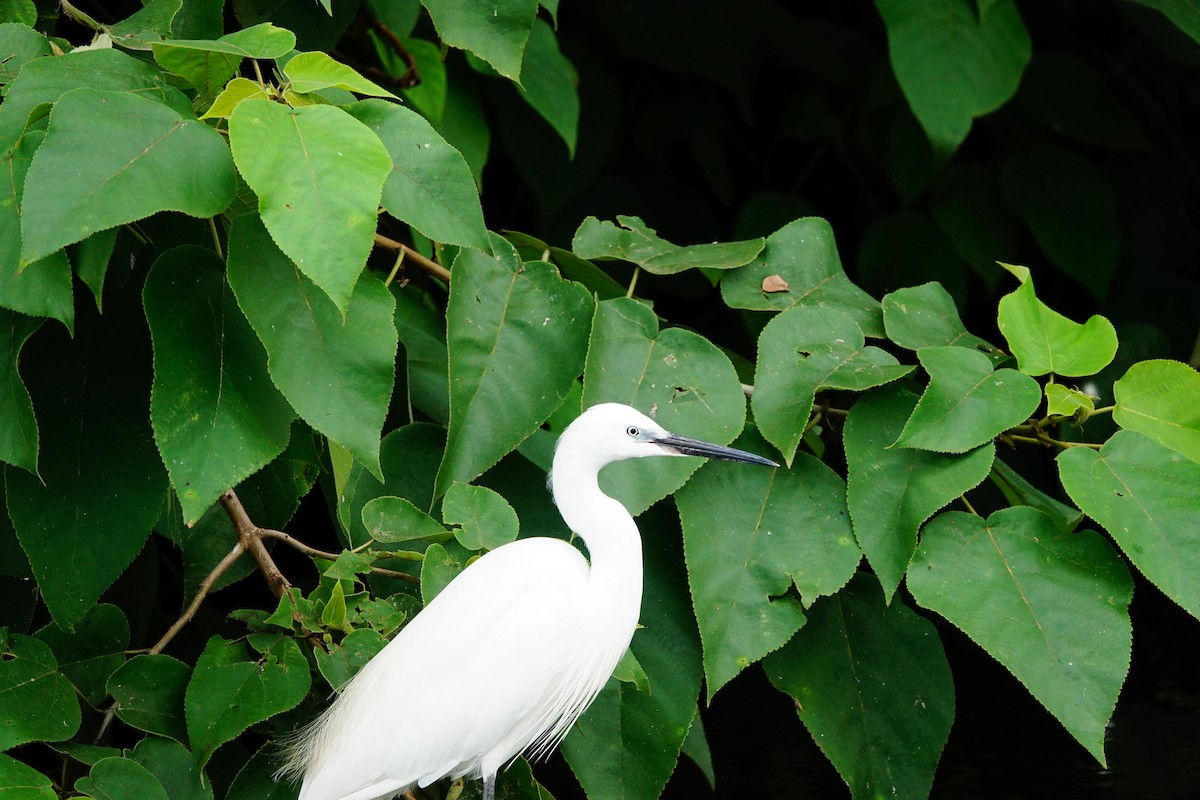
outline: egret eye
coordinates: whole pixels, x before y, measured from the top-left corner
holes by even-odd
[[[635,438],[640,435],[640,430],[635,426],[630,426],[626,429],[626,433],[631,437]]]

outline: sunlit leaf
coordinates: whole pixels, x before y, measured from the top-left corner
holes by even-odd
[[[282,69],[290,84],[293,91],[302,94],[316,92],[330,88],[336,88],[362,95],[398,99],[391,93],[365,78],[353,69],[336,61],[324,52],[303,52],[290,59]]]
[[[1124,428],[1138,431],[1159,443],[1188,457],[1193,461],[1200,462],[1200,373],[1188,365],[1175,361],[1158,359],[1135,363],[1113,387],[1116,404],[1113,413],[1114,420]]]

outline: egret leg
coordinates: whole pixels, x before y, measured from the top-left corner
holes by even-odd
[[[494,800],[495,796],[495,774],[483,775],[483,800]]]

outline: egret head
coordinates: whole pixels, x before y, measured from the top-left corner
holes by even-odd
[[[629,406],[615,403],[606,403],[593,406],[584,411],[560,436],[556,450],[556,466],[560,457],[577,459],[598,469],[614,461],[651,456],[693,456],[774,466],[778,466],[775,462],[751,453],[682,436],[669,432],[651,418]]]

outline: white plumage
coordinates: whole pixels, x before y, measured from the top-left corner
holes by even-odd
[[[495,774],[519,754],[538,756],[557,745],[607,681],[633,636],[640,610],[642,583],[641,543],[637,527],[625,507],[599,490],[599,469],[615,460],[654,455],[694,455],[774,465],[759,456],[670,434],[637,410],[620,404],[600,404],[585,411],[559,438],[550,482],[555,501],[568,526],[585,541],[591,562],[573,546],[558,539],[528,538],[494,549],[464,570],[348,683],[331,707],[292,744],[283,774],[305,776],[299,800],[386,800],[414,785],[423,787],[443,777],[483,777],[485,800],[493,798]]]

